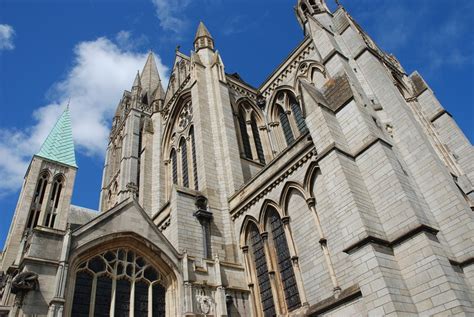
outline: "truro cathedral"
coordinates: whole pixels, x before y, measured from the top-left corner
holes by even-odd
[[[190,56],[177,51],[168,86],[163,88],[152,52],[129,90],[123,92],[112,123],[101,188],[100,213],[71,205],[76,166],[69,111],[65,110],[28,167],[4,251],[1,255],[0,316],[364,316],[474,316],[474,149],[448,112],[442,106],[419,73],[407,74],[395,57],[382,52],[341,5],[332,13],[322,0],[298,0],[294,9],[305,34],[301,41],[258,88],[249,85],[237,74],[227,74],[210,32],[200,23]]]

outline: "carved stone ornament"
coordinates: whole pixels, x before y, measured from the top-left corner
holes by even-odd
[[[210,313],[213,304],[213,300],[210,296],[204,295],[196,295],[197,302],[199,303],[199,307],[202,313],[206,315]]]
[[[207,198],[204,196],[197,196],[195,199],[195,206],[200,210],[207,210]]]
[[[178,120],[178,130],[182,131],[183,130],[191,123],[192,119],[192,108],[191,101],[188,101],[183,107],[179,115]]]
[[[16,294],[22,292],[20,293],[25,293],[31,290],[32,290],[36,289],[38,282],[38,274],[37,274],[33,272],[23,272],[18,274],[13,278],[12,282],[11,293]]]

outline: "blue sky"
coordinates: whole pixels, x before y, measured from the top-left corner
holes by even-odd
[[[238,72],[249,83],[258,86],[304,37],[292,10],[297,0],[69,0],[60,1],[0,0],[0,11],[0,247],[4,242],[17,200],[22,180],[32,154],[36,152],[67,102],[70,98],[77,160],[79,167],[72,204],[97,209],[106,140],[111,117],[124,89],[130,89],[136,71],[142,68],[147,51],[152,50],[156,53],[161,76],[167,80],[177,44],[186,55],[192,47],[192,40],[199,21],[203,20],[215,39],[216,46],[222,56],[227,72]],[[474,135],[474,68],[473,1],[459,0],[341,0],[342,4],[383,49],[396,55],[409,74],[416,69],[424,76],[444,106],[453,116],[472,142]],[[332,0],[327,3],[334,8]]]

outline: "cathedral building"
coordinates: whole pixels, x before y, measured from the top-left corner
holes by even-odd
[[[64,111],[38,153],[31,158],[3,253],[0,257],[0,316],[282,316],[474,316],[474,149],[419,73],[407,74],[396,58],[382,51],[341,5],[332,13],[323,0],[297,0],[295,10],[305,37],[258,88],[248,84],[237,74],[225,73],[224,61],[210,32],[200,23],[189,56],[177,50],[167,88],[162,85],[152,52],[128,91],[122,93],[112,123],[101,185],[100,211],[96,212],[71,204],[76,166],[69,110]]]

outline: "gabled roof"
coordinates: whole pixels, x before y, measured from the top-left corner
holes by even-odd
[[[68,106],[62,114],[44,142],[40,150],[36,155],[43,158],[60,163],[74,167],[77,167],[75,157],[74,145],[73,140],[70,114]]]

